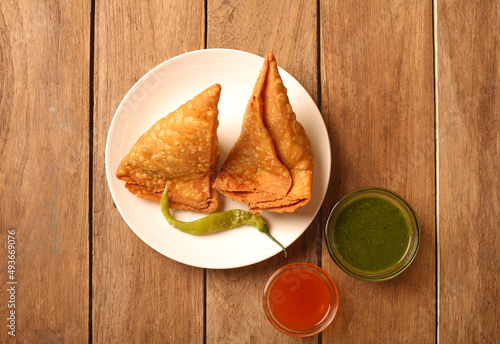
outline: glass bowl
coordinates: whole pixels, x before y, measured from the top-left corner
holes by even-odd
[[[367,187],[352,191],[341,198],[332,209],[328,218],[325,229],[325,237],[326,245],[330,255],[339,268],[354,278],[365,281],[385,281],[398,275],[406,269],[416,256],[420,243],[420,228],[416,217],[411,207],[401,196],[387,189],[376,187]]]
[[[339,301],[337,288],[330,276],[322,269],[315,265],[307,263],[293,263],[280,268],[270,277],[265,286],[263,294],[263,309],[268,319],[275,328],[288,335],[296,337],[307,337],[317,334],[325,329],[332,321],[336,314]]]

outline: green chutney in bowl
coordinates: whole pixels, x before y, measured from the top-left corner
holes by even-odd
[[[376,187],[369,187],[355,190],[344,196],[333,208],[327,221],[325,232],[325,238],[328,250],[335,263],[345,272],[358,279],[368,281],[383,281],[395,277],[408,267],[417,253],[420,241],[420,231],[417,219],[410,205],[399,195],[389,190]]]

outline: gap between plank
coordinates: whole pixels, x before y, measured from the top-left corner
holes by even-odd
[[[321,72],[321,23],[320,16],[321,6],[321,2],[322,1],[318,0],[316,9],[317,21],[316,29],[317,31],[317,99],[318,103],[317,105],[321,112],[322,101]],[[318,266],[322,267],[322,244],[323,232],[322,228],[323,220],[323,204],[319,210],[318,214],[316,216],[317,222],[317,245],[316,250],[317,262]],[[323,344],[322,332],[318,333],[318,339],[317,344]]]
[[[433,57],[434,63],[434,96],[435,138],[435,220],[436,252],[435,251],[436,258],[436,343],[439,344],[440,296],[440,248],[439,215],[439,123],[438,100],[438,47],[437,14],[437,0],[433,0],[432,3],[433,8],[432,12],[433,16],[433,43],[434,53]]]
[[[90,28],[89,51],[89,152],[88,150],[89,158],[89,177],[88,196],[89,200],[88,207],[88,216],[89,266],[89,296],[88,294],[89,301],[88,310],[89,308],[88,321],[88,340],[89,344],[93,343],[93,273],[92,275],[93,269],[93,152],[94,120],[94,62],[95,22],[95,0],[90,0],[89,3]]]
[[[207,49],[208,47],[208,0],[205,0],[204,9],[205,14],[204,23],[205,30],[204,35],[204,48]]]
[[[321,113],[322,99],[321,94],[322,90],[321,85],[321,41],[320,30],[321,26],[320,15],[320,10],[321,6],[320,4],[320,0],[318,0],[316,9],[317,13],[317,23],[316,27],[317,33],[317,100],[318,104],[317,105]],[[322,267],[322,239],[323,235],[322,226],[322,212],[323,206],[321,206],[316,216],[318,222],[317,227],[317,243],[316,252],[317,262],[318,266]],[[321,334],[318,338],[318,344],[321,344],[322,341]]]
[[[207,269],[204,269],[203,272],[203,344],[207,344],[207,322],[208,318],[207,313],[208,309],[207,296]],[[208,49],[208,0],[205,0],[204,7],[204,16],[205,14],[204,23],[204,49]]]

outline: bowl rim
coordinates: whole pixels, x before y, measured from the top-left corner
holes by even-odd
[[[262,303],[265,315],[271,324],[277,329],[283,333],[295,337],[307,337],[315,335],[321,332],[329,326],[335,317],[338,310],[339,301],[338,290],[335,283],[329,274],[322,268],[314,264],[303,262],[294,262],[286,265],[278,269],[270,276],[265,285],[262,296]],[[304,330],[296,330],[288,328],[282,324],[273,316],[269,303],[269,298],[272,287],[278,278],[285,273],[294,269],[307,270],[311,271],[321,277],[330,290],[332,302],[327,313],[321,322],[310,329]]]
[[[355,189],[347,193],[339,199],[332,208],[327,219],[324,230],[326,246],[331,258],[340,269],[350,276],[359,280],[377,282],[385,281],[393,278],[405,271],[415,258],[419,249],[420,243],[420,226],[418,220],[414,211],[410,204],[399,194],[387,188],[373,186],[369,186]],[[329,231],[330,225],[343,207],[358,197],[363,196],[373,194],[380,197],[383,197],[400,208],[406,216],[411,228],[411,233],[410,240],[407,251],[398,264],[390,269],[385,271],[373,274],[361,272],[354,269],[345,264],[336,252],[330,239]]]

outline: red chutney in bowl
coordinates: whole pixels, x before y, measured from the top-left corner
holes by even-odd
[[[317,266],[306,263],[294,263],[279,269],[268,281],[264,290],[263,301],[264,310],[269,321],[279,330],[291,336],[304,337],[319,333],[329,325],[335,316],[338,305],[338,294],[335,284],[327,273]]]

